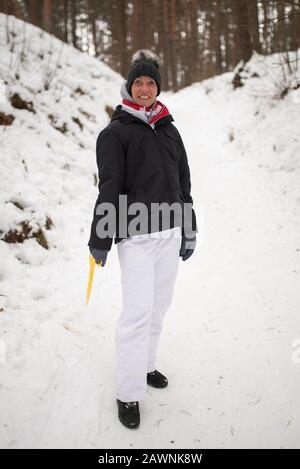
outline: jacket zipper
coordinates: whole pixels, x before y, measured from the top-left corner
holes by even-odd
[[[159,134],[158,135],[157,129],[153,128],[147,123],[141,120],[140,121],[136,120],[137,123],[140,124],[144,125],[150,128],[154,134],[155,134],[157,138]],[[164,158],[161,158],[164,175],[165,183],[168,188],[169,188],[169,184],[167,184],[168,179],[167,178],[166,173],[167,173],[163,159]],[[160,157],[161,155],[160,151],[159,149]],[[181,192],[181,187],[180,189],[180,194]]]

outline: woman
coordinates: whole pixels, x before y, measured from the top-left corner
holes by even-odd
[[[96,150],[99,175],[99,193],[95,206],[89,243],[90,251],[96,262],[104,266],[114,237],[117,245],[121,271],[123,307],[116,326],[116,380],[118,413],[119,419],[127,428],[137,428],[140,423],[139,402],[145,398],[147,384],[157,388],[167,387],[168,379],[156,369],[156,354],[164,316],[171,303],[178,266],[179,255],[184,261],[192,255],[196,241],[196,218],[192,206],[190,175],[186,152],[178,130],[172,123],[173,119],[168,110],[157,98],[161,90],[161,80],[157,55],[143,48],[134,54],[126,82],[121,87],[122,104],[116,107],[109,125],[101,131],[97,139]],[[190,206],[190,215],[186,214],[184,206]],[[178,209],[169,211],[173,205]]]

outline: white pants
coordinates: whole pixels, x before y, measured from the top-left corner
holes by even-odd
[[[117,244],[119,260],[121,269],[121,277],[123,301],[123,307],[120,315],[117,320],[115,341],[116,353],[116,376],[117,398],[124,402],[133,401],[139,401],[145,398],[147,385],[146,374],[156,369],[156,357],[159,339],[165,313],[171,304],[178,267],[181,238],[181,230],[178,226],[172,229],[154,233],[133,236],[123,240]]]

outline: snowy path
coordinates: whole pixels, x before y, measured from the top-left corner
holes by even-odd
[[[12,448],[162,448],[299,447],[300,424],[297,418],[300,412],[300,364],[292,362],[292,342],[300,337],[299,314],[300,245],[299,238],[299,196],[296,174],[259,167],[259,160],[243,154],[237,145],[224,144],[226,129],[196,112],[189,115],[189,122],[176,120],[179,127],[187,129],[184,137],[191,161],[194,200],[197,208],[200,232],[197,251],[189,261],[180,265],[173,304],[166,317],[160,348],[159,369],[168,375],[170,385],[164,390],[148,389],[147,399],[141,405],[141,425],[138,431],[127,430],[118,422],[114,392],[114,328],[121,304],[120,276],[116,248],[111,252],[106,269],[96,271],[89,308],[84,305],[87,274],[86,232],[78,237],[76,245],[66,254],[57,253],[55,258],[39,267],[28,266],[23,288],[30,291],[37,284],[42,292],[29,309],[24,309],[24,325],[29,314],[34,316],[38,327],[25,333],[20,355],[9,380],[2,384],[0,446]],[[81,223],[88,227],[90,214]]]

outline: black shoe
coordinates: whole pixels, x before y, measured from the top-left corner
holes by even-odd
[[[124,425],[129,428],[136,428],[139,426],[140,422],[140,418],[139,405],[137,401],[131,402],[123,402],[118,399],[117,398],[118,410],[118,415],[120,422]]]
[[[158,388],[163,388],[167,386],[168,385],[168,381],[166,377],[163,375],[157,370],[153,371],[155,372],[147,373],[147,384],[153,387]]]

